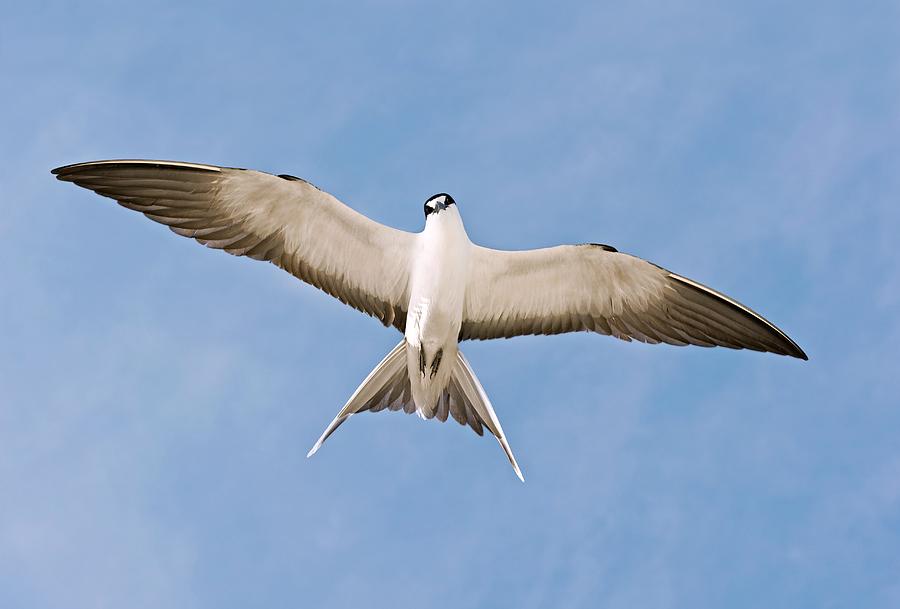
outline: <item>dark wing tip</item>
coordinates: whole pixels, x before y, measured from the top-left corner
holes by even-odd
[[[757,327],[765,330],[770,340],[766,340],[767,351],[781,355],[785,355],[808,361],[808,355],[783,331],[753,310],[725,295],[699,283],[674,273],[669,272],[669,277],[680,285],[690,290],[720,302],[733,311],[738,313]]]
[[[131,159],[120,159],[118,160],[107,160],[93,161],[71,164],[58,167],[51,170],[51,174],[64,181],[72,181],[69,176],[75,176],[80,173],[100,169],[117,169],[130,167],[135,168],[141,167],[150,168],[162,168],[178,170],[185,170],[215,172],[221,172],[223,168],[210,165],[174,161]]]

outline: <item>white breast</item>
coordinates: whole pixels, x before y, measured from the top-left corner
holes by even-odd
[[[424,344],[430,347],[442,347],[449,339],[456,340],[462,318],[470,250],[471,245],[455,205],[429,218],[424,231],[419,235],[420,243],[419,253],[413,264],[410,299],[406,329],[407,341],[411,344]]]
[[[405,334],[407,345],[407,365],[414,401],[420,414],[431,413],[437,399],[449,381],[458,348],[457,343],[462,319],[471,244],[454,205],[428,218],[425,229],[419,236],[421,242],[412,270],[410,299]]]

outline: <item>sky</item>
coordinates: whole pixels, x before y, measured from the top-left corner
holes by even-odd
[[[20,608],[443,607],[771,608],[900,606],[900,265],[895,246],[900,226],[900,7],[894,2],[444,2],[218,3],[0,2],[0,433],[0,607]],[[244,167],[304,177],[376,220],[406,230],[421,230],[423,200],[437,191],[453,194],[473,242],[509,250],[588,241],[606,243],[719,289],[767,316],[805,349],[810,362],[751,352],[644,345],[585,333],[462,344],[497,411],[527,480],[518,482],[496,442],[460,427],[390,412],[355,416],[310,460],[304,455],[361,380],[398,340],[398,334],[271,266],[204,248],[102,198],[51,178],[50,168],[105,158],[159,158]]]

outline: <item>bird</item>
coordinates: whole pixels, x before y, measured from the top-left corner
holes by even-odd
[[[739,302],[698,282],[605,244],[585,243],[516,251],[497,250],[477,245],[468,238],[456,201],[447,193],[434,194],[424,202],[425,227],[418,234],[385,226],[359,213],[310,182],[288,174],[276,175],[253,170],[183,162],[151,160],[104,160],[67,165],[51,170],[57,179],[84,187],[208,247],[270,263],[403,334],[401,339],[361,383],[308,452],[313,456],[333,432],[353,415],[363,412],[398,411],[444,422],[451,418],[482,436],[485,429],[497,439],[519,480],[525,480],[490,400],[459,346],[462,341],[587,331],[628,341],[755,350],[808,360],[803,350],[775,325]]]

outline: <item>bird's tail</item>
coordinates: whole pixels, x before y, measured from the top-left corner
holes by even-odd
[[[364,380],[308,453],[307,458],[316,453],[328,437],[345,421],[357,412],[389,410],[411,413],[418,411],[413,398],[407,369],[406,350],[407,341],[401,340]],[[425,418],[435,418],[443,422],[451,416],[462,425],[468,424],[478,435],[483,435],[484,426],[496,437],[520,480],[524,479],[495,412],[482,386],[462,353],[458,351],[448,386],[443,391],[432,409],[419,409]]]
[[[524,483],[524,478],[502,428],[498,418],[486,393],[471,367],[461,351],[457,351],[457,361],[451,376],[449,391],[451,400],[455,392],[458,401],[462,402],[468,418],[473,413],[480,422],[484,424],[497,439],[515,472],[518,478]],[[476,429],[476,433],[482,434]]]
[[[367,410],[376,411],[388,408],[395,410],[403,409],[410,413],[415,411],[406,365],[405,338],[388,353],[386,357],[369,373],[308,453],[307,458],[313,456],[327,439],[340,425],[354,414]],[[389,402],[379,408],[383,402]]]

